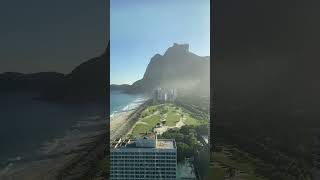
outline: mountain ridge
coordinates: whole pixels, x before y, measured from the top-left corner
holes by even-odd
[[[151,58],[146,70],[142,79],[138,80],[131,85],[126,87],[124,91],[128,93],[151,93],[155,88],[160,87],[164,87],[177,88],[183,91],[197,91],[200,89],[197,87],[204,87],[199,92],[209,94],[210,84],[209,82],[210,78],[210,56],[199,56],[189,51],[189,44],[182,44],[174,43],[173,46],[169,47],[166,52],[162,55],[157,53]]]
[[[26,74],[15,72],[7,72],[0,74],[0,92],[35,92],[41,95],[36,99],[49,101],[64,102],[69,102],[73,103],[78,102],[90,102],[105,101],[107,94],[106,89],[109,82],[108,71],[108,66],[110,49],[108,44],[107,48],[103,54],[97,57],[88,60],[75,67],[69,74],[65,74],[54,72],[43,72]]]

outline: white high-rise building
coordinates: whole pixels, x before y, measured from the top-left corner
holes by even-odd
[[[177,150],[175,140],[165,139],[157,139],[156,134],[149,134],[132,141],[130,139],[126,140],[119,139],[121,140],[112,143],[110,151],[111,155],[111,172],[110,176],[112,180],[172,180],[176,179],[177,159]]]
[[[177,96],[177,89],[168,89],[162,88],[158,88],[154,90],[154,93],[153,97],[154,101],[167,102],[174,102],[176,100]]]

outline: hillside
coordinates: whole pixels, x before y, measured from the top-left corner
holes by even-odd
[[[43,92],[41,98],[47,100],[58,101],[77,102],[106,101],[107,93],[106,89],[108,84],[109,78],[108,66],[109,52],[109,46],[108,49],[100,56],[89,60],[81,64],[74,69],[71,73],[66,75],[64,79],[55,87],[47,90]]]
[[[210,62],[209,57],[202,57],[190,52],[188,44],[179,44],[175,43],[172,47],[168,48],[164,55],[157,54],[153,57],[151,59],[147,67],[144,75],[142,79],[135,82],[127,91],[131,93],[148,93],[152,92],[155,88],[160,87],[178,88],[180,91],[187,92],[195,92],[208,95],[209,91],[210,83]]]
[[[130,85],[126,84],[117,85],[115,84],[111,84],[110,87],[111,92],[113,90],[123,91],[127,91],[130,87]]]
[[[51,87],[56,85],[63,80],[65,75],[60,73],[52,72],[44,72],[28,74],[19,73],[11,72],[8,72],[0,74],[0,92],[40,92]]]
[[[31,92],[40,94],[38,99],[50,101],[75,103],[80,102],[106,102],[108,97],[106,89],[109,83],[109,74],[108,70],[109,64],[109,45],[105,52],[101,56],[93,58],[83,63],[78,66],[68,74],[64,74],[53,72],[44,72],[28,74],[13,72],[8,72],[0,74],[0,92]]]

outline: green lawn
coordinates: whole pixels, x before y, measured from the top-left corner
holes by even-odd
[[[151,127],[152,128],[156,126],[156,124],[160,122],[160,115],[158,114],[154,115],[153,115],[149,117],[142,120],[142,122],[144,122],[148,124],[150,128]]]
[[[187,125],[192,125],[196,126],[205,123],[204,121],[196,119],[190,116],[189,113],[185,112],[184,109],[178,107],[173,104],[169,103],[168,104],[164,104],[154,105],[150,106],[143,111],[140,116],[140,120],[135,126],[132,131],[131,135],[136,136],[134,137],[140,136],[140,133],[151,132],[152,130],[156,125],[156,124],[160,122],[160,116],[164,116],[166,120],[166,125],[170,127],[172,127],[176,125],[180,120],[181,116],[182,113],[185,118],[184,123]]]
[[[132,135],[134,136],[138,136],[141,134],[139,133],[150,132],[152,131],[152,127],[153,129],[159,121],[160,123],[160,115],[158,114],[154,115],[153,115],[143,119],[139,122],[136,125],[133,129],[132,131]]]
[[[141,117],[145,117],[151,115],[155,112],[156,112],[157,108],[159,108],[159,105],[152,105],[154,106],[150,106],[144,110],[141,114]]]
[[[201,125],[202,123],[202,121],[200,120],[195,119],[188,114],[184,113],[185,118],[184,123],[188,125],[192,125],[196,126],[197,125]]]
[[[136,124],[136,125],[132,131],[132,132],[131,134],[135,137],[139,136],[141,134],[139,133],[148,132],[150,131],[147,125],[141,124]]]
[[[178,113],[171,111],[167,113],[166,124],[167,126],[171,127],[176,125],[176,123],[180,121],[180,114],[176,114]]]

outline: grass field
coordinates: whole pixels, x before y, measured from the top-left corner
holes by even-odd
[[[132,131],[132,135],[137,136],[141,135],[140,134],[140,133],[151,132],[153,127],[155,127],[158,122],[160,122],[160,116],[159,114],[155,114],[142,119],[141,121],[136,124]]]
[[[205,123],[205,121],[196,119],[192,117],[189,113],[189,112],[184,111],[182,108],[178,107],[173,104],[169,103],[165,104],[159,104],[150,106],[143,111],[140,116],[140,120],[136,123],[132,130],[131,135],[135,137],[140,136],[141,133],[152,132],[152,130],[157,124],[161,122],[161,120],[166,120],[165,126],[172,127],[176,126],[177,123],[181,120],[182,120],[183,124],[188,125],[200,125],[204,123]]]
[[[181,117],[180,113],[175,112],[171,111],[170,110],[167,114],[166,123],[167,126],[171,127],[176,125],[176,123],[180,121],[180,117]]]
[[[200,120],[195,119],[188,114],[185,114],[185,118],[184,123],[188,125],[194,125],[194,126],[202,124],[203,122]]]
[[[152,115],[155,111],[156,113],[157,109],[161,106],[159,105],[152,105],[154,106],[150,106],[144,110],[141,114],[141,118],[143,118],[147,116]]]

